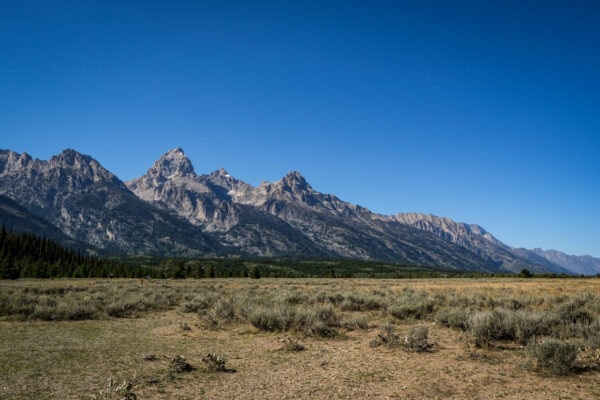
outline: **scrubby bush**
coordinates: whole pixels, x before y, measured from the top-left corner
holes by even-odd
[[[390,298],[386,308],[389,313],[396,318],[403,319],[410,317],[414,317],[416,319],[422,319],[432,313],[436,302],[431,298],[430,298],[428,293],[423,291],[417,291],[411,288],[406,287],[394,296]]]
[[[560,305],[556,308],[556,312],[562,322],[567,323],[578,323],[589,324],[593,322],[595,318],[590,312],[585,309],[585,305],[584,301],[578,300],[576,299]]]
[[[402,340],[400,336],[396,334],[393,325],[389,324],[382,325],[381,331],[377,335],[377,337],[369,342],[370,346],[373,347],[385,346],[390,347],[397,346],[402,344]]]
[[[300,322],[300,317],[297,313],[295,308],[289,307],[256,307],[249,313],[249,322],[256,328],[267,331],[285,331],[290,329]]]
[[[538,343],[532,344],[527,347],[528,352],[538,368],[545,370],[557,375],[564,375],[574,371],[575,367],[575,363],[578,353],[578,347],[573,344],[553,339],[548,339]]]
[[[473,315],[469,322],[470,333],[474,339],[477,346],[484,347],[490,346],[494,340],[511,339],[513,336],[507,324],[506,313],[496,310],[495,311],[479,312]]]
[[[254,326],[262,330],[269,331],[285,331],[293,329],[300,330],[323,337],[334,337],[337,333],[335,327],[340,325],[335,311],[331,305],[323,305],[311,307],[307,307],[278,305],[274,307],[267,307],[263,306],[254,308],[249,314],[248,318],[250,323]]]
[[[202,361],[207,369],[214,372],[222,372],[227,371],[226,366],[226,358],[221,355],[213,353],[209,353],[202,357]]]
[[[349,330],[360,329],[368,329],[368,323],[366,318],[362,316],[354,315],[351,316],[342,320],[341,325],[343,327]]]
[[[341,302],[340,307],[343,311],[361,311],[376,310],[382,308],[383,304],[382,298],[379,296],[371,294],[350,294]]]
[[[214,317],[219,320],[227,322],[233,321],[236,317],[236,306],[232,298],[221,298],[215,303],[212,309]]]
[[[30,316],[35,319],[50,320],[60,321],[63,320],[81,320],[92,319],[96,312],[94,307],[89,304],[78,304],[78,303],[62,301],[53,306],[36,305]]]
[[[282,350],[294,352],[302,351],[304,350],[304,346],[295,338],[291,336],[288,336],[280,340],[281,344],[282,342]]]
[[[196,313],[201,310],[205,310],[213,306],[217,299],[217,294],[207,291],[186,298],[179,308],[183,312]]]
[[[429,332],[428,327],[423,325],[411,329],[406,337],[405,341],[410,348],[415,351],[420,352],[424,352],[429,350],[434,347],[433,343],[429,342]]]
[[[469,321],[469,332],[477,345],[481,347],[486,347],[498,340],[511,340],[521,344],[527,343],[531,338],[549,334],[558,322],[557,318],[553,313],[542,311],[510,311],[501,309],[484,312],[479,312],[473,315]]]
[[[466,331],[469,327],[470,314],[466,310],[462,309],[442,309],[436,314],[435,319],[441,324],[452,328],[459,329]]]
[[[171,360],[169,364],[169,371],[172,373],[180,373],[189,371],[193,370],[192,366],[186,362],[185,358],[181,356],[177,355],[172,359]]]

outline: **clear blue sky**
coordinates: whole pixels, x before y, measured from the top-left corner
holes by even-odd
[[[90,154],[123,180],[139,176],[168,148],[182,146],[200,174],[224,167],[232,174],[253,184],[276,180],[292,169],[300,171],[315,188],[382,213],[421,211],[479,224],[510,245],[558,249],[573,254],[600,254],[600,1],[493,1],[297,2],[280,0],[271,2],[93,1],[43,1],[3,2],[0,17],[0,146],[45,159],[67,147]]]

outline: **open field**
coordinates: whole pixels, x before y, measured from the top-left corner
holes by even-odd
[[[141,280],[0,281],[0,399],[65,399],[122,398],[132,392],[140,399],[247,399],[330,398],[582,399],[600,398],[600,279],[431,279],[407,280],[342,279],[263,279]],[[115,394],[115,388],[127,379],[131,386]],[[185,362],[172,363],[177,354],[185,358]],[[110,378],[116,382],[106,394]],[[222,366],[218,356],[226,358]]]

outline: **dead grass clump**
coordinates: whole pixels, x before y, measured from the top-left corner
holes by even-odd
[[[114,388],[115,384],[111,376],[109,380],[108,386],[106,390],[101,390],[98,395],[92,395],[92,398],[98,400],[110,400],[114,399],[123,400],[137,400],[137,395],[132,391],[134,386],[133,382],[128,380],[124,380],[122,384]]]
[[[281,344],[282,342],[282,350],[293,352],[303,351],[305,348],[297,339],[291,336],[288,336],[280,340]]]
[[[405,342],[409,348],[417,352],[424,352],[432,350],[434,348],[434,344],[429,341],[429,331],[427,326],[422,325],[411,329],[408,334],[405,338]]]
[[[221,355],[213,353],[207,353],[202,359],[202,361],[208,370],[214,372],[224,372],[228,371],[226,367],[226,359]]]
[[[193,367],[188,363],[186,361],[184,357],[177,355],[170,361],[169,366],[169,372],[174,373],[181,373],[191,371],[193,370]]]
[[[382,346],[391,347],[398,346],[402,344],[402,339],[399,335],[395,334],[393,325],[389,324],[385,324],[377,335],[377,337],[369,342],[370,347],[378,347]]]
[[[186,331],[191,331],[191,327],[186,323],[184,322],[180,322],[179,326],[181,330]]]

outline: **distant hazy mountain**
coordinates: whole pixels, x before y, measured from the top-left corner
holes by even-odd
[[[532,251],[542,257],[554,263],[562,266],[572,272],[577,274],[592,275],[600,273],[600,259],[588,255],[580,256],[568,255],[556,250],[543,250],[539,248],[532,249]]]
[[[30,224],[30,230],[46,235],[52,225],[69,237],[112,252],[170,255],[230,255],[340,257],[493,272],[500,271],[519,271],[524,268],[534,272],[580,273],[578,268],[525,249],[513,249],[495,238],[479,226],[455,222],[448,218],[412,213],[391,216],[373,213],[363,207],[345,202],[333,195],[316,192],[298,172],[291,172],[277,182],[264,182],[256,187],[231,176],[223,169],[199,176],[181,148],[166,152],[143,176],[124,183],[89,156],[68,149],[48,161],[34,160],[25,153],[19,154],[6,150],[0,151],[0,194],[14,200],[12,210],[19,208],[22,217],[20,224]],[[0,201],[0,222],[9,218],[7,213],[3,214]],[[47,221],[48,227],[44,228],[41,220]]]
[[[501,242],[479,225],[456,222],[449,218],[417,213],[400,213],[395,216],[396,220],[433,233],[451,242],[471,250],[481,257],[489,260],[498,265],[500,269],[518,272],[525,268],[535,273],[546,272],[570,273],[567,269],[558,264],[549,261],[534,254],[530,254],[528,250],[524,249],[519,253],[509,246]]]

